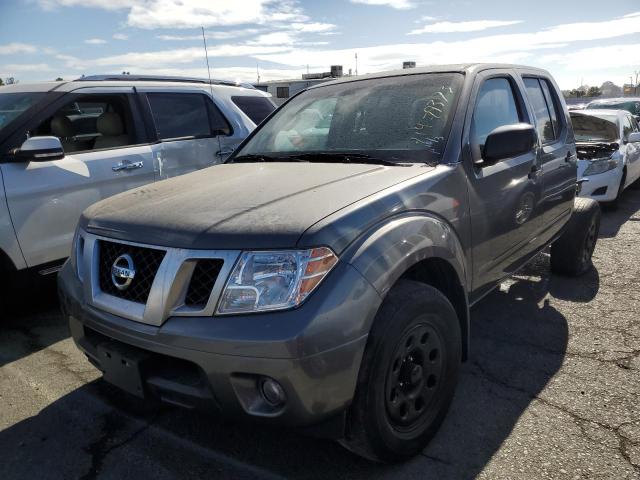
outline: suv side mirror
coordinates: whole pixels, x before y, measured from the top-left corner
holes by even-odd
[[[628,135],[627,139],[627,143],[635,143],[640,142],[640,132],[632,132]]]
[[[482,153],[482,161],[477,163],[481,165],[491,165],[501,160],[526,153],[532,150],[537,138],[535,129],[532,125],[525,123],[519,123],[517,124],[507,125],[496,128],[487,136]]]
[[[64,151],[61,143],[58,137],[50,136],[42,136],[38,137],[32,137],[27,139],[16,152],[16,159],[27,162],[38,162],[56,160],[64,158]]]

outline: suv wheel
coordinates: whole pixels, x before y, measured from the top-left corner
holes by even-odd
[[[445,296],[434,288],[418,282],[401,280],[389,293],[376,317],[363,358],[355,397],[349,413],[346,439],[342,443],[348,448],[358,454],[374,460],[387,462],[402,461],[419,453],[436,433],[451,403],[458,377],[461,361],[461,338],[459,322],[454,308]]]
[[[592,255],[595,248],[599,232],[601,212],[598,203],[591,199],[577,197],[575,201],[574,211],[565,231],[559,239],[554,242],[551,248],[551,270],[555,273],[572,276],[578,276],[587,272],[592,266]]]

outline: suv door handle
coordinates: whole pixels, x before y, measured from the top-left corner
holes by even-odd
[[[220,157],[226,156],[232,154],[234,151],[234,149],[230,149],[228,150],[220,150],[216,152],[216,155]]]
[[[122,162],[112,167],[112,171],[117,172],[117,171],[128,170],[132,170],[140,168],[142,168],[144,165],[143,161],[136,162],[122,161]]]

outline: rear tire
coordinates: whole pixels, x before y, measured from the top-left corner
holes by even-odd
[[[438,430],[452,401],[461,366],[461,337],[459,320],[453,307],[446,297],[435,288],[415,281],[401,280],[389,293],[379,310],[370,334],[362,362],[354,401],[348,413],[347,434],[342,444],[354,452],[375,461],[394,462],[405,460],[421,452]]]
[[[587,272],[592,266],[592,255],[595,248],[599,231],[601,214],[599,204],[592,199],[577,197],[575,201],[574,210],[565,231],[559,239],[554,242],[551,248],[551,270],[555,273],[571,276],[578,276]]]

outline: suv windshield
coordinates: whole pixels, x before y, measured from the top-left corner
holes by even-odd
[[[388,161],[435,162],[439,161],[445,146],[453,112],[463,79],[462,74],[450,73],[434,73],[371,79],[341,83],[310,89],[292,99],[265,124],[255,134],[237,154],[236,158],[251,156],[267,159],[292,158],[311,153],[337,154],[342,153],[369,155]],[[327,157],[306,155],[303,160],[322,159]]]
[[[27,110],[31,106],[45,95],[45,93],[28,93],[0,93],[0,130],[1,130],[12,121]]]

